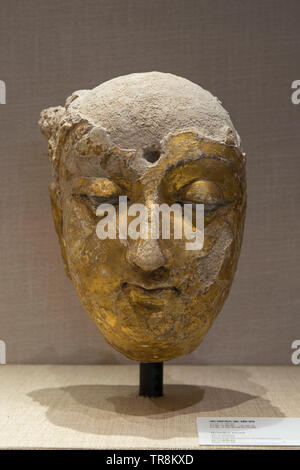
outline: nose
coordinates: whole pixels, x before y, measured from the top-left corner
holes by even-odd
[[[154,271],[165,265],[167,263],[167,259],[162,254],[158,240],[154,239],[145,240],[140,239],[131,244],[128,248],[127,253],[127,258],[129,263],[145,271],[149,272]]]

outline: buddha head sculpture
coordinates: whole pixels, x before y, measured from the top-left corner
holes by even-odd
[[[42,111],[39,124],[42,132],[48,140],[53,173],[50,191],[53,214],[66,271],[73,283],[84,307],[106,340],[116,349],[131,359],[143,362],[165,361],[193,351],[200,343],[221,309],[230,289],[236,268],[241,246],[246,204],[245,157],[241,150],[240,139],[227,113],[218,99],[197,85],[183,78],[166,73],[150,72],[118,77],[92,89],[74,92],[64,105]],[[148,210],[152,204],[193,204],[201,204],[204,209],[204,241],[200,249],[186,249],[186,238],[174,238],[174,227],[169,238],[157,237],[131,238],[118,236],[102,239],[97,236],[96,227],[101,217],[97,211],[100,204],[109,204],[115,206],[117,223],[121,217],[117,209],[122,195],[129,204],[140,203]]]

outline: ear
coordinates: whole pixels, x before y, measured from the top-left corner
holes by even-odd
[[[49,188],[51,204],[52,212],[56,230],[59,240],[65,271],[66,275],[71,278],[69,269],[68,264],[66,250],[66,245],[65,240],[63,234],[63,221],[61,203],[60,205],[59,198],[58,189],[56,184],[52,183]]]
[[[40,116],[39,125],[41,132],[46,138],[48,141],[48,156],[53,160],[55,153],[57,145],[57,139],[59,126],[66,112],[65,108],[61,106],[56,107],[51,107],[46,109],[41,112]]]
[[[41,132],[48,140],[48,157],[51,158],[53,166],[53,174],[56,175],[57,166],[58,162],[55,160],[56,148],[57,148],[58,132],[60,124],[65,115],[66,111],[64,107],[58,106],[48,108],[42,111],[40,116],[39,125]],[[63,235],[63,223],[62,210],[59,198],[59,189],[57,179],[54,175],[54,181],[49,188],[52,212],[56,230],[59,240],[65,271],[68,277],[70,278],[70,274],[68,266],[65,241]]]

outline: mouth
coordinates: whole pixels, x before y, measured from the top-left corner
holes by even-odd
[[[143,313],[149,312],[152,314],[159,315],[159,319],[167,306],[174,302],[176,296],[178,298],[178,291],[175,286],[165,285],[156,285],[149,283],[149,285],[130,281],[130,282],[122,282],[122,290],[130,302],[140,313],[141,309]]]
[[[173,291],[173,292],[178,293],[178,289],[174,286],[164,285],[159,286],[151,284],[147,285],[143,284],[144,283],[128,282],[123,282],[121,285],[122,290],[126,290],[131,288],[135,289],[139,289],[146,294],[150,294],[151,295],[169,293]]]

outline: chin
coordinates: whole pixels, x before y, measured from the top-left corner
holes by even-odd
[[[124,322],[121,326],[116,323],[114,327],[109,327],[107,321],[105,324],[96,322],[99,329],[106,341],[118,351],[131,360],[142,362],[159,362],[168,361],[177,357],[188,354],[198,347],[212,322],[201,323],[201,321],[193,331],[185,325],[186,328],[179,324],[166,328],[164,321],[157,321],[153,328],[149,329],[145,329],[141,323],[134,324],[132,317],[130,323]],[[185,316],[187,323],[189,323],[189,317]],[[190,324],[195,324],[191,318]]]

